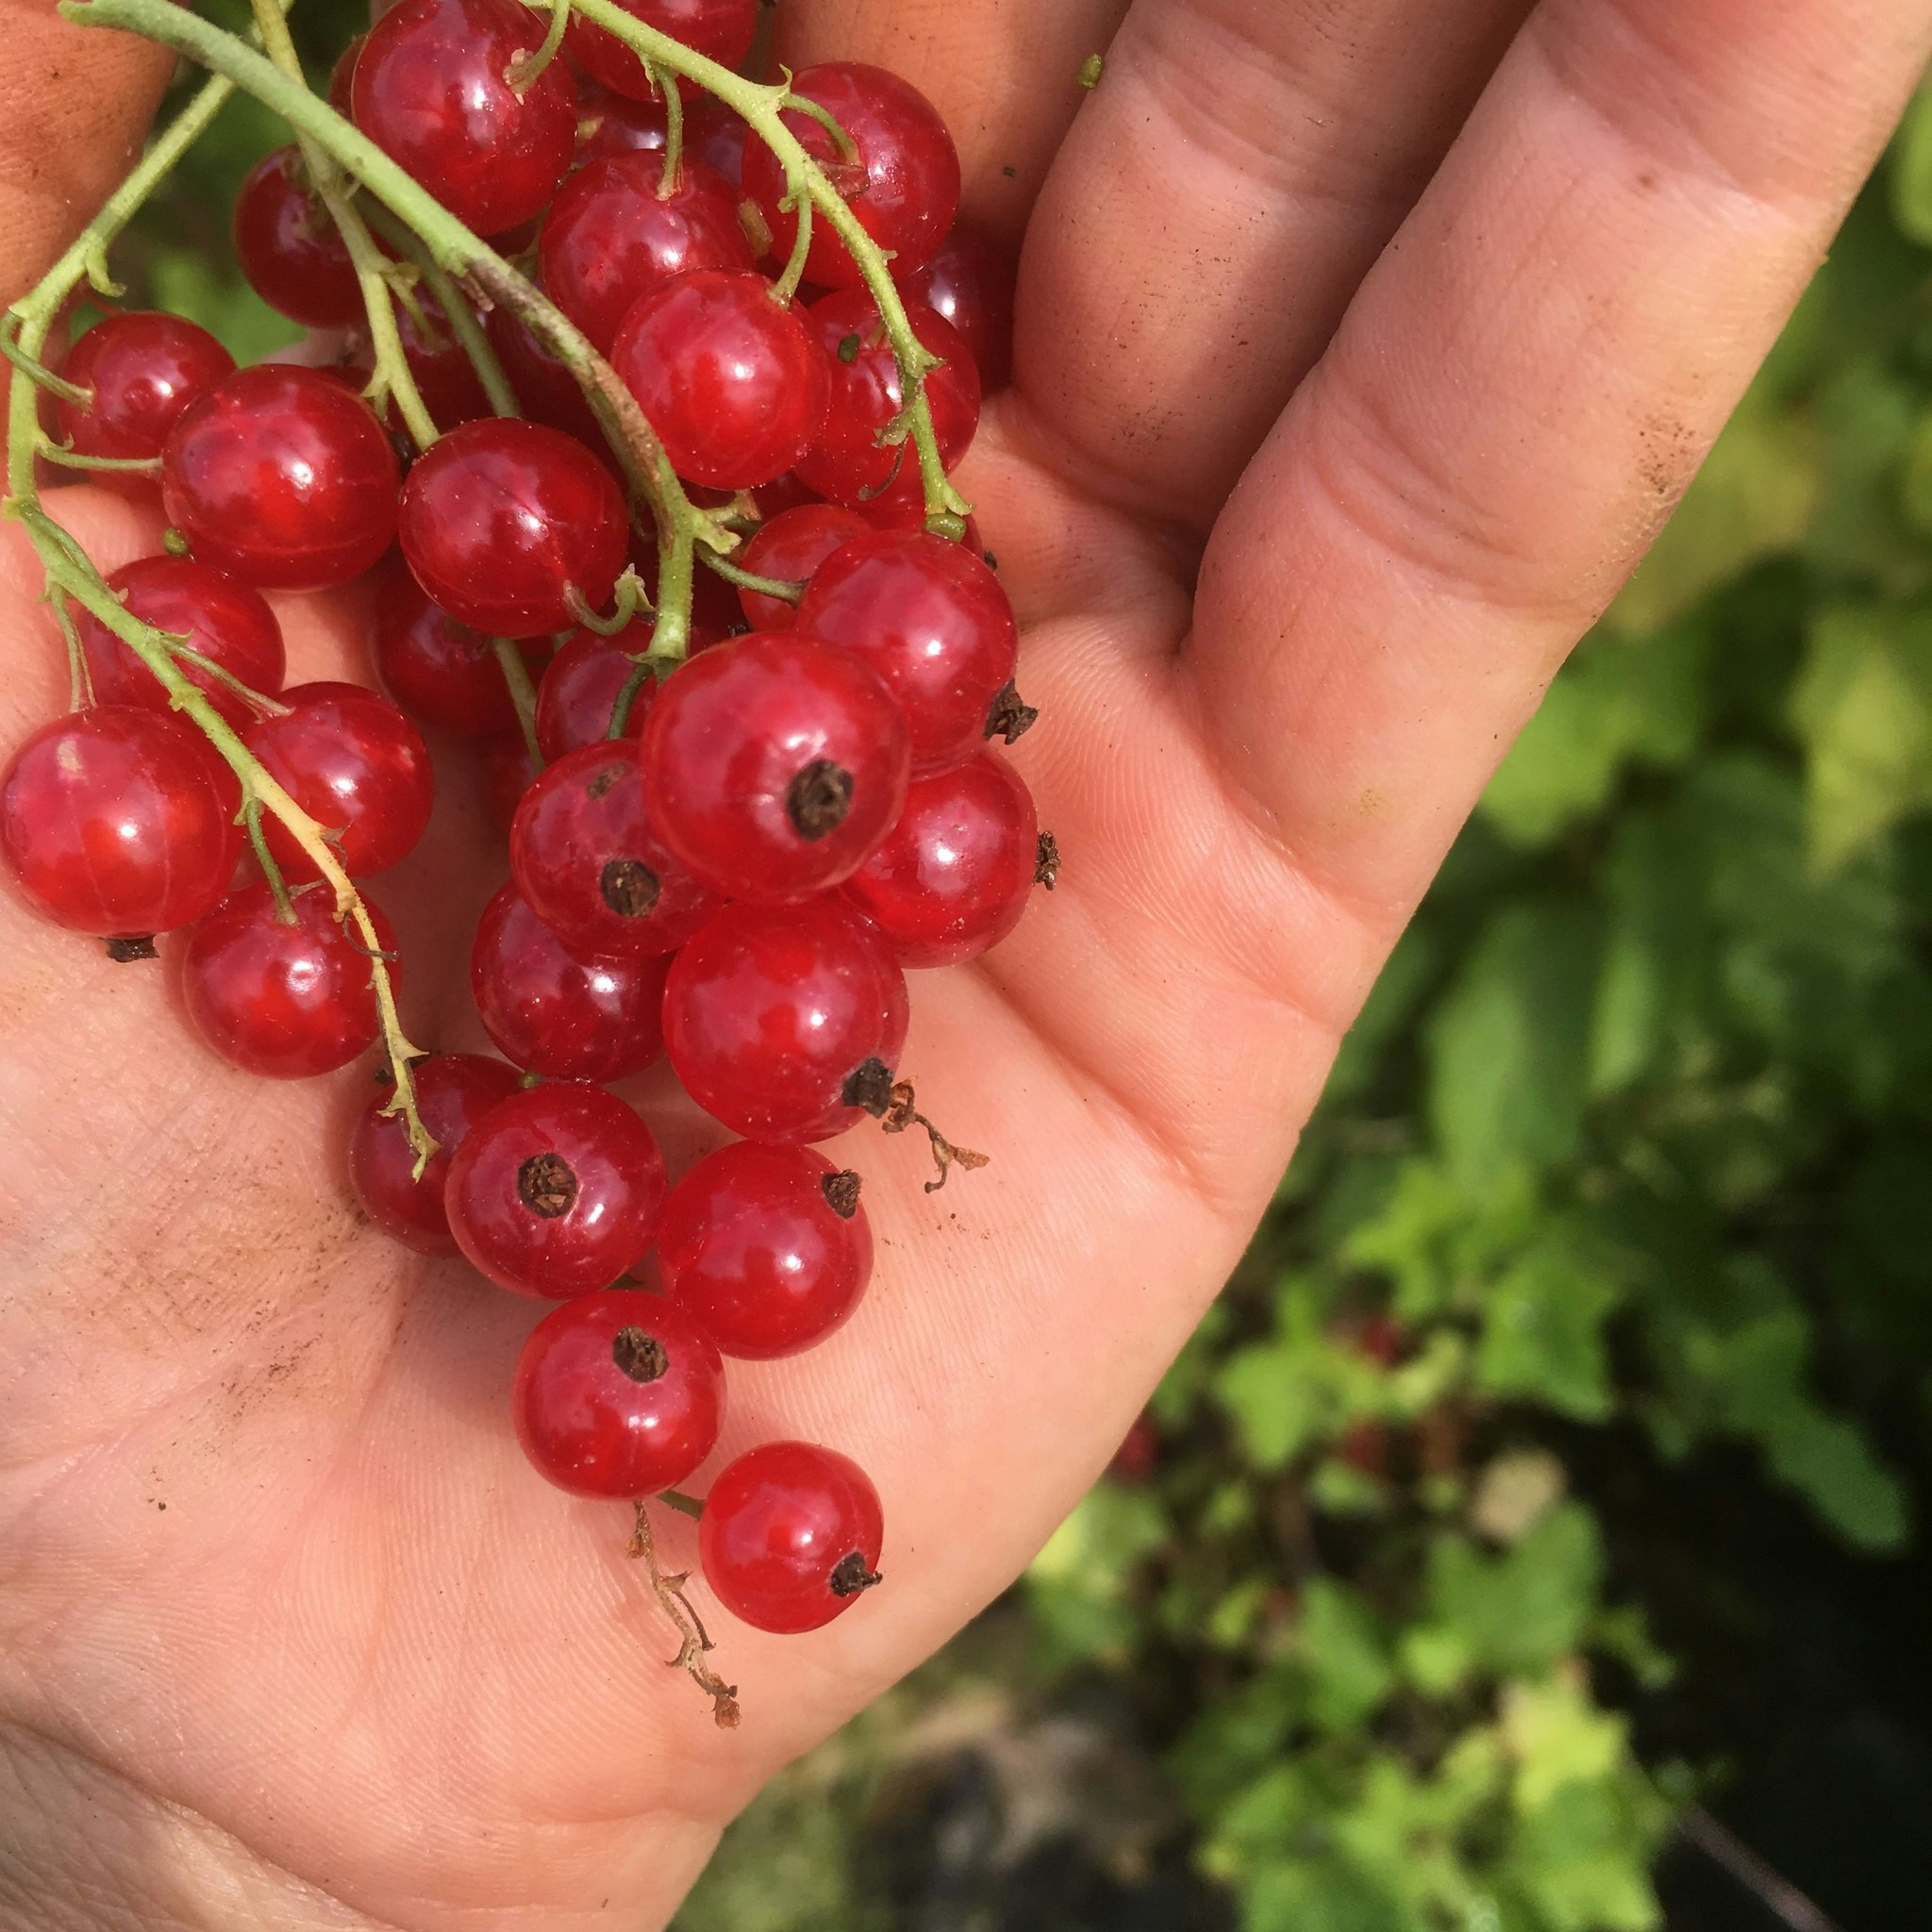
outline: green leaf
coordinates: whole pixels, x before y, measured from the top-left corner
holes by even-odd
[[[1130,1649],[1138,1626],[1128,1590],[1140,1563],[1168,1540],[1169,1528],[1158,1500],[1147,1490],[1103,1483],[1088,1493],[1037,1556],[1025,1574],[1043,1665],[1056,1669],[1084,1659],[1117,1660]]]
[[[1628,761],[1640,758],[1655,763],[1679,763],[1702,736],[1709,636],[1702,626],[1684,623],[1651,634],[1621,635],[1606,627],[1596,631],[1561,673],[1492,778],[1477,808],[1501,835],[1518,846],[1542,847],[1605,805]]]
[[[1863,605],[1831,607],[1820,612],[1812,628],[1806,665],[1791,696],[1791,717],[1807,747],[1807,814],[1810,847],[1821,866],[1835,867],[1911,813],[1932,806],[1932,609]]]
[[[1889,181],[1892,217],[1905,235],[1923,246],[1932,247],[1932,86],[1922,86],[1911,103],[1895,138],[1889,163]]]
[[[1464,1537],[1442,1533],[1431,1548],[1424,1625],[1430,1634],[1407,1645],[1404,1660],[1419,1670],[1427,1688],[1442,1689],[1458,1650],[1471,1668],[1502,1676],[1540,1674],[1578,1647],[1594,1613],[1603,1560],[1594,1521],[1582,1506],[1567,1503],[1553,1509],[1506,1553],[1489,1557]]]
[[[1581,1138],[1589,1050],[1589,1014],[1598,963],[1599,925],[1589,909],[1558,904],[1507,905],[1487,926],[1426,1025],[1424,1043],[1429,1064],[1427,1101],[1430,1122],[1454,1174],[1472,1185],[1491,1183],[1514,1164],[1541,1170],[1574,1158]]]
[[[1478,1384],[1492,1394],[1528,1396],[1580,1421],[1607,1419],[1613,1404],[1602,1325],[1624,1296],[1607,1254],[1593,1251],[1571,1230],[1558,1225],[1522,1257],[1486,1293],[1483,1332],[1475,1362]]]
[[[1339,1732],[1356,1725],[1379,1707],[1394,1686],[1395,1675],[1382,1631],[1364,1599],[1334,1578],[1316,1577],[1304,1589],[1297,1649],[1310,1674],[1309,1711],[1316,1724]]]
[[[1337,1419],[1338,1407],[1326,1384],[1312,1372],[1307,1350],[1288,1341],[1256,1344],[1236,1352],[1221,1371],[1214,1387],[1217,1400],[1233,1422],[1242,1449],[1250,1462],[1262,1471],[1281,1468]]]

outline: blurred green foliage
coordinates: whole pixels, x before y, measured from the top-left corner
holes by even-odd
[[[1193,1863],[1245,1932],[1640,1932],[1661,1923],[1649,1874],[1696,1768],[1638,1762],[1616,1701],[1671,1676],[1639,1603],[1607,1594],[1603,1530],[1566,1460],[1581,1429],[1640,1428],[1666,1465],[1716,1440],[1744,1444],[1848,1546],[1892,1553],[1922,1530],[1866,1420],[1902,1413],[1932,1450],[1932,95],[1926,96],[1673,525],[1510,753],[1361,1019],[1250,1260],[1155,1397],[1140,1461],[1091,1492],[987,1624],[774,1787],[737,1827],[678,1922],[686,1932],[884,1932],[895,1923],[863,1841],[934,1735],[991,1739],[1096,1679],[1156,1709],[1166,1801],[1185,1815]],[[220,235],[236,181],[279,136],[264,115],[238,101],[131,238],[123,266],[137,294],[199,317],[249,357],[292,335],[234,275]],[[297,9],[318,79],[352,28],[347,7]]]

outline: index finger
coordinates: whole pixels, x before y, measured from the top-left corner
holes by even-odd
[[[26,291],[80,229],[135,160],[173,63],[167,52],[127,34],[75,25],[54,12],[54,0],[0,0],[0,302],[10,302]]]

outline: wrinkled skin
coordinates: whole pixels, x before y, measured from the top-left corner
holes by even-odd
[[[871,1299],[824,1349],[792,1363],[735,1365],[723,1457],[776,1433],[819,1437],[864,1461],[886,1500],[886,1586],[811,1638],[763,1639],[719,1617],[720,1665],[742,1688],[743,1728],[715,1730],[624,1551],[624,1511],[565,1499],[525,1469],[504,1407],[530,1306],[386,1243],[346,1201],[341,1150],[366,1073],[286,1087],[228,1072],[184,1037],[168,966],[125,966],[0,903],[0,1920],[8,1925],[570,1927],[660,1924],[758,1783],[928,1654],[1012,1577],[1100,1468],[1254,1228],[1351,1016],[1502,751],[1671,508],[1803,287],[1908,92],[1932,33],[1930,0],[789,0],[788,59],[876,58],[928,87],[959,132],[972,209],[1024,244],[1015,391],[998,401],[962,477],[1024,624],[1024,687],[1043,719],[1015,755],[1066,855],[1060,888],[981,966],[919,979],[908,1061],[927,1109],[994,1162],[928,1198],[921,1148],[864,1133],[835,1151],[864,1173],[881,1248]],[[0,276],[23,288],[110,181],[150,110],[162,63],[54,21],[46,0],[0,5]],[[452,776],[423,852],[377,888],[403,930],[408,1025],[427,1045],[476,1044],[461,969],[467,929],[505,867],[471,784]],[[0,540],[0,743],[10,745],[64,701],[60,653],[17,531]],[[356,594],[288,603],[292,679],[369,675]],[[83,487],[55,500],[107,569],[154,544],[155,521]],[[708,1140],[662,1082],[641,1091],[679,1163]],[[1112,41],[1099,91],[1072,86],[1082,55]]]

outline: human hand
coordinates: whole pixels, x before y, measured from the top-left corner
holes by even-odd
[[[1007,1583],[1097,1471],[1252,1230],[1354,1009],[1510,735],[1658,525],[1774,334],[1907,92],[1932,32],[1929,0],[1546,0],[1519,36],[1525,0],[1139,0],[1063,142],[1074,67],[1110,33],[1114,0],[790,0],[791,58],[877,58],[926,87],[959,131],[976,211],[1027,232],[1014,391],[995,406],[962,479],[1026,628],[1024,682],[1043,719],[1014,754],[1067,858],[1062,883],[981,966],[918,981],[906,1063],[931,1111],[994,1163],[926,1198],[918,1149],[861,1134],[845,1144],[882,1241],[870,1300],[826,1346],[791,1363],[735,1365],[724,1457],[775,1433],[816,1437],[856,1455],[887,1506],[886,1587],[813,1637],[769,1639],[717,1620],[745,1725],[714,1731],[623,1547],[623,1511],[567,1500],[529,1474],[505,1425],[508,1373],[534,1311],[449,1265],[401,1256],[349,1208],[339,1154],[362,1082],[258,1083],[211,1061],[177,1025],[167,970],[118,967],[0,901],[0,1111],[12,1155],[0,1177],[0,1897],[12,1923],[559,1927],[666,1919],[727,1819],[764,1777],[915,1663]],[[156,72],[137,52],[9,0],[0,127],[51,67],[91,105],[86,126],[44,115],[9,173],[21,281],[84,208],[29,193],[28,162],[97,191]],[[424,850],[373,891],[402,928],[408,1031],[435,1046],[474,1045],[462,938],[504,866],[475,799],[453,783]],[[61,653],[13,532],[0,553],[8,744],[62,704]],[[295,676],[368,675],[356,595],[286,602]],[[157,524],[84,487],[53,500],[107,569],[156,544]],[[676,1157],[708,1141],[662,1080],[639,1094]]]

